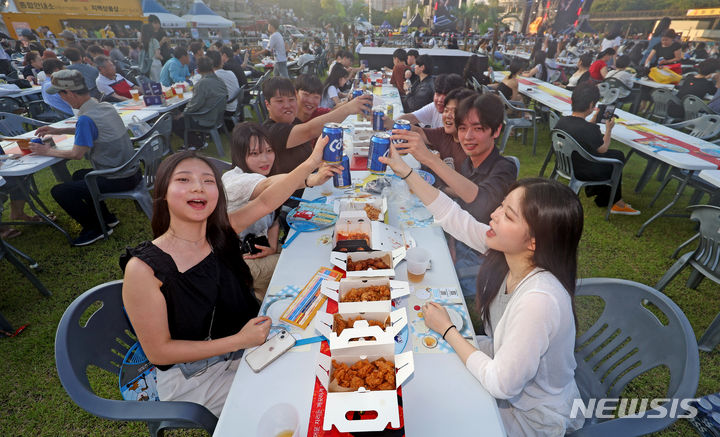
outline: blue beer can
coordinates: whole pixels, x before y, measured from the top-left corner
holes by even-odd
[[[363,90],[359,88],[357,88],[353,90],[352,94],[352,98],[355,98],[360,96],[363,94]]]
[[[394,122],[393,129],[401,129],[410,131],[411,129],[411,125],[410,121],[400,119],[402,120],[397,120]],[[404,140],[399,140],[395,139],[397,140],[392,140],[392,143],[395,144],[407,142]]]
[[[384,125],[383,118],[385,115],[385,108],[380,106],[373,108],[372,119],[372,127],[373,131],[384,131]]]
[[[328,137],[328,142],[325,146],[323,152],[323,161],[330,163],[339,163],[342,161],[343,151],[343,131],[342,126],[338,123],[326,123],[324,126],[322,131],[323,135]]]
[[[390,148],[390,134],[383,132],[378,132],[373,135],[370,141],[368,160],[368,170],[372,173],[377,174],[381,174],[385,173],[387,165],[379,161],[379,157],[384,156],[388,156]]]
[[[341,163],[343,169],[341,174],[333,173],[333,181],[334,187],[339,188],[346,188],[351,186],[351,181],[350,164],[348,156],[343,155]]]

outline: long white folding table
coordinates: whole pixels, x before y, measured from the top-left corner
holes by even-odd
[[[415,353],[414,358],[414,373],[402,386],[403,417],[406,435],[415,437],[447,435],[467,435],[504,436],[505,432],[495,400],[468,371],[454,353]],[[299,414],[299,436],[307,436],[315,383],[315,368],[320,348],[319,343],[314,343],[309,351],[298,352],[291,350],[258,374],[253,373],[243,358],[213,436],[256,436],[260,417],[274,405],[285,403],[292,405]],[[287,285],[302,287],[321,266],[331,267],[329,242],[332,228],[302,233],[281,254],[265,298],[270,299]],[[460,288],[443,231],[439,226],[409,229],[417,244],[431,252],[431,266],[421,283],[411,284],[417,287],[439,287]],[[400,114],[402,109],[396,89],[386,84],[376,94],[386,104],[393,104],[396,116]],[[305,190],[304,198],[313,199],[323,195],[341,195],[344,191],[332,188],[332,181],[320,186]],[[397,204],[389,200],[389,223],[399,227],[400,216]],[[408,280],[404,260],[396,268],[396,279]],[[368,175],[368,171],[352,171],[353,182],[358,182]],[[367,122],[358,122],[354,115],[347,118],[343,125],[363,126]],[[312,324],[298,335],[304,337],[317,336]],[[462,305],[466,315],[467,309],[463,299]]]
[[[114,106],[117,108],[118,112],[129,110],[137,111],[144,110],[155,111],[162,114],[187,104],[193,95],[193,91],[187,91],[183,93],[183,99],[175,96],[167,100],[165,105],[153,105],[147,106],[142,99],[140,101],[128,100],[122,102],[114,103]]]
[[[505,435],[495,400],[467,370],[454,353],[423,354],[417,352],[414,356],[415,371],[402,387],[403,410],[405,431],[407,436],[472,435],[495,436]],[[243,359],[240,365],[215,431],[214,436],[255,436],[260,417],[275,404],[290,403],[299,413],[300,436],[307,436],[315,378],[314,370],[320,350],[319,343],[314,343],[309,351],[303,352],[290,351],[256,375]],[[303,233],[282,252],[268,289],[268,299],[272,290],[278,290],[287,285],[302,287],[320,266],[330,266],[330,244],[320,244],[327,239],[333,228]],[[415,228],[409,230],[418,245],[430,251],[432,267],[418,286],[439,286],[460,288],[442,229],[436,226]],[[336,195],[342,191],[333,188],[331,184],[306,190],[304,198],[313,199],[330,190]],[[396,279],[408,280],[404,261],[396,269]],[[309,338],[315,335],[312,322],[302,335]],[[366,172],[353,172],[353,179],[365,177]],[[397,220],[390,207],[390,222]]]
[[[64,182],[72,179],[65,165],[65,160],[61,158],[28,154],[17,159],[0,162],[0,177],[22,177],[29,176],[50,166],[57,180]],[[24,191],[30,207],[39,217],[43,218],[44,222],[52,226],[65,235],[71,243],[71,237],[64,229],[46,215],[42,210],[38,208],[26,187],[23,184],[20,188]],[[133,116],[143,121],[147,121],[158,116],[158,112],[151,110],[144,110],[134,111],[128,110],[118,112],[126,126],[133,121]],[[71,150],[74,144],[74,135],[53,135],[57,148],[63,150]],[[75,117],[57,122],[51,125],[52,127],[63,128],[73,127],[76,121]],[[19,153],[15,144],[6,142],[3,149],[9,153]],[[34,138],[36,130],[21,135],[17,138]],[[36,222],[6,222],[10,224],[33,224]]]
[[[673,199],[645,222],[635,235],[640,236],[648,225],[660,217],[666,215],[667,211],[672,208],[681,196],[690,180],[703,170],[718,170],[718,165],[712,161],[720,155],[720,146],[691,136],[683,132],[673,129],[621,110],[616,110],[615,114],[619,117],[612,132],[612,138],[631,147],[631,153],[635,151],[667,164],[681,171],[685,176],[678,185]],[[538,79],[522,77],[518,79],[520,93],[565,115],[569,115],[571,111],[571,92]],[[496,81],[504,77],[505,72],[495,72]],[[604,131],[604,124],[599,127]]]

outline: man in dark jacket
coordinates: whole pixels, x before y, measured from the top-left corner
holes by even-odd
[[[417,58],[415,68],[415,72],[418,76],[419,80],[413,84],[411,90],[402,101],[404,112],[409,113],[415,111],[432,102],[434,94],[433,75],[432,77],[433,66],[431,57],[428,55],[422,55]]]

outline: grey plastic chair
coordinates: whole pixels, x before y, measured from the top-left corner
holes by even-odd
[[[172,114],[168,113],[165,113],[155,121],[148,132],[139,136],[130,138],[134,146],[138,147],[157,132],[163,137],[166,148],[163,152],[163,157],[172,153],[171,143],[172,125]]]
[[[63,120],[73,116],[73,114],[67,114],[52,107],[42,100],[35,100],[26,103],[25,106],[29,115],[34,119],[51,123]]]
[[[668,270],[654,287],[661,291],[686,267],[690,266],[693,270],[686,284],[688,288],[695,289],[705,277],[720,285],[720,236],[719,232],[720,226],[720,207],[711,205],[695,205],[687,208],[691,211],[690,219],[699,223],[699,233],[678,247],[677,252],[695,240],[699,240],[698,245],[695,250],[689,252],[680,257]]]
[[[603,278],[580,279],[574,296],[596,296],[602,298],[605,304],[602,313],[593,326],[576,338],[575,358],[577,363],[574,377],[585,405],[589,399],[619,398],[627,384],[640,375],[658,366],[666,366],[670,374],[670,380],[665,397],[671,399],[694,398],[699,379],[699,357],[693,329],[681,309],[669,297],[646,285],[621,279]],[[569,436],[576,437],[638,436],[659,431],[668,427],[677,419],[668,415],[658,416],[657,409],[649,409],[642,413],[603,421],[594,417],[586,419],[584,427]],[[653,312],[642,304],[645,300],[665,315],[669,323],[663,324]]]
[[[620,95],[618,88],[613,88],[606,82],[600,82],[597,86],[600,93],[600,98],[599,103],[607,105],[616,103],[615,102],[619,99]]]
[[[47,125],[50,123],[21,116],[16,114],[4,112],[0,112],[0,134],[10,137],[22,135],[38,127]]]
[[[713,110],[709,108],[701,98],[691,94],[690,94],[683,97],[682,104],[684,111],[685,116],[685,120],[695,119],[699,117],[704,114],[716,114]]]
[[[183,119],[185,124],[184,137],[184,144],[188,145],[188,137],[190,132],[194,132],[204,134],[208,134],[212,139],[216,146],[219,157],[225,155],[220,130],[229,136],[224,120],[224,111],[226,103],[226,98],[222,97],[212,104],[206,110],[198,112],[183,112]],[[201,124],[195,117],[209,114],[215,114],[215,122],[209,125]]]
[[[623,99],[627,97],[632,93],[632,89],[627,87],[622,81],[614,77],[610,77],[601,82],[598,86],[604,84],[611,89],[618,89],[618,98]]]
[[[523,129],[523,144],[527,144],[527,129],[532,128],[533,132],[533,156],[536,152],[537,138],[537,129],[536,114],[534,109],[522,107],[519,102],[511,102],[507,100],[503,94],[498,92],[497,94],[503,102],[505,106],[505,126],[500,140],[499,152],[503,153],[507,143],[510,134],[513,129]],[[514,118],[508,117],[508,113],[514,113],[519,113],[520,117]],[[531,118],[526,118],[523,114],[529,114]]]
[[[155,174],[162,158],[165,147],[163,138],[158,132],[151,137],[135,152],[132,158],[120,167],[109,169],[95,170],[86,174],[84,178],[90,192],[98,219],[106,240],[109,236],[107,227],[100,208],[100,202],[109,198],[133,199],[148,218],[152,219],[153,201],[149,191],[154,187]],[[108,178],[121,173],[132,167],[141,166],[142,163],[142,177],[139,183],[133,190],[117,192],[100,192],[97,183],[99,177]]]
[[[720,115],[700,114],[696,118],[680,122],[667,125],[669,127],[680,130],[685,129],[689,130],[688,135],[705,140],[710,140],[716,137],[720,132]]]
[[[124,311],[121,293],[122,281],[118,280],[99,285],[83,293],[68,306],[58,325],[55,341],[55,361],[60,381],[73,402],[91,414],[105,419],[146,422],[151,436],[161,435],[165,428],[202,428],[212,435],[218,419],[203,406],[189,402],[161,401],[132,401],[108,399],[97,396],[90,385],[87,375],[87,368],[92,365],[111,373],[117,382],[120,365],[130,346],[137,342]],[[82,324],[83,314],[99,300],[103,305],[93,313],[86,323]]]
[[[229,116],[224,114],[224,120],[232,122],[233,126],[238,123],[244,119],[243,110],[244,112],[244,107],[243,103],[245,100],[245,94],[248,86],[246,84],[239,88],[234,95],[229,98],[226,103],[226,105],[236,101],[236,109],[234,113]]]
[[[670,101],[682,107],[682,101],[670,89],[658,88],[651,93],[651,98],[653,102],[651,113],[646,118],[658,120],[661,124],[671,123],[675,120],[668,115],[668,108]]]
[[[583,186],[609,185],[611,188],[610,199],[614,198],[617,189],[622,176],[623,162],[616,159],[597,157],[590,154],[577,143],[574,138],[562,130],[554,129],[551,133],[552,146],[556,157],[555,166],[550,178],[557,180],[559,175],[569,180],[569,187],[577,194]],[[601,181],[584,181],[576,178],[571,157],[575,152],[579,157],[595,164],[604,164],[612,166],[611,178]],[[614,202],[610,201],[607,208],[605,219],[609,220],[611,208]]]
[[[0,97],[0,112],[13,113],[21,109],[22,105],[16,99],[9,97]]]
[[[554,150],[551,143],[539,173],[539,177],[543,177],[548,164],[552,158],[554,154]],[[555,127],[560,118],[560,116],[552,110],[548,112],[548,122],[551,132]]]

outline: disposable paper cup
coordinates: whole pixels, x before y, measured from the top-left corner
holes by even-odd
[[[273,437],[285,435],[290,435],[293,437],[299,437],[299,417],[298,412],[294,406],[286,403],[272,405],[261,417],[257,429],[257,437]]]
[[[408,249],[405,258],[407,262],[407,272],[412,275],[423,275],[429,266],[430,256],[428,251],[420,247],[413,247]]]

